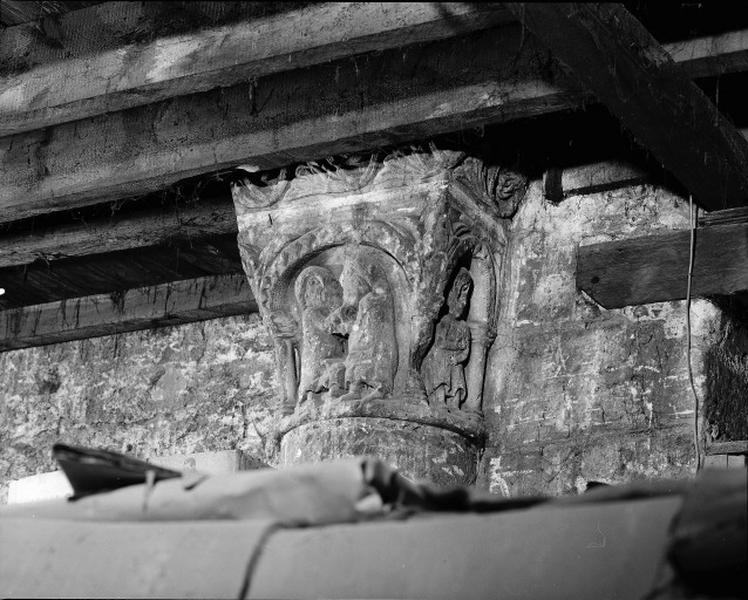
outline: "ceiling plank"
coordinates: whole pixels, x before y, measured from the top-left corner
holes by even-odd
[[[257,307],[244,274],[212,276],[129,290],[121,294],[103,294],[20,308],[0,311],[0,351],[4,351],[170,325],[174,325],[215,318],[257,312]]]
[[[95,5],[59,16],[57,38],[47,40],[43,21],[9,27],[0,38],[0,64],[6,65],[5,77],[0,78],[0,136],[147,103],[184,93],[192,93],[217,85],[224,87],[252,77],[361,52],[447,37],[508,22],[513,18],[510,12],[495,5],[404,3],[384,5],[383,19],[373,18],[371,11],[383,9],[365,3],[351,6],[321,4],[262,17],[254,4],[193,2],[189,6],[194,24],[188,19],[178,24],[187,30],[170,35],[165,11],[173,10],[164,2],[142,3],[118,2],[66,4]],[[748,30],[666,44],[665,48],[692,78],[717,75],[748,69]],[[261,44],[251,45],[266,31],[294,30],[300,21],[308,29],[335,11],[352,13],[351,31],[333,30],[326,32],[327,37],[347,35],[351,38],[325,45],[326,37],[315,45],[309,36],[264,35]],[[157,68],[158,56],[169,58],[169,68]],[[369,29],[384,32],[378,37],[364,35]]]
[[[609,3],[507,3],[508,9],[565,65],[573,72],[585,88],[593,92],[633,135],[638,142],[655,156],[694,196],[698,204],[709,211],[743,205],[748,201],[748,143],[724,118],[698,87],[686,78],[667,52],[622,5]]]
[[[0,139],[0,222],[156,191],[184,178],[243,165],[250,170],[264,170],[350,152],[358,152],[425,139],[438,134],[561,110],[583,100],[582,96],[537,77],[534,48],[528,42],[521,46],[521,28],[513,26],[420,46],[360,56],[286,74],[278,74],[233,87],[197,94]]]
[[[48,262],[40,261],[25,265],[0,269],[0,286],[6,290],[0,298],[0,309],[13,308],[101,293],[106,293],[212,275],[236,273],[242,272],[241,261],[236,241],[236,233],[182,240],[158,246],[139,247],[122,251],[96,253],[69,259],[62,259]]]
[[[0,138],[0,178],[6,183],[0,190],[0,223],[157,190],[183,178],[247,163],[258,169],[268,169],[345,152],[354,152],[426,138],[441,133],[579,107],[590,98],[568,83],[553,83],[529,64],[533,51],[525,41],[525,56],[513,63],[523,36],[519,27],[512,25],[473,34],[470,39],[451,39],[421,47],[365,55],[296,72],[293,77],[282,74],[261,78],[256,82],[198,94],[11,137]],[[680,66],[687,72],[690,64],[686,57]]]
[[[8,76],[0,80],[0,137],[164,100],[176,96],[229,86],[273,73],[302,68],[361,53],[436,40],[498,25],[507,21],[506,9],[496,4],[395,2],[391,3],[316,3],[293,11],[122,47],[115,50],[37,67],[30,72]]]
[[[51,1],[9,0],[0,0],[0,24],[11,26],[25,23],[30,21],[42,19],[46,17],[52,16],[56,17],[62,14],[96,4],[99,2],[75,1],[57,0]]]
[[[748,30],[740,30],[713,36],[707,36],[683,41],[667,43],[662,45],[675,62],[682,66],[685,73],[692,78],[710,77],[748,70]]]
[[[0,39],[0,65],[4,65],[3,74],[18,73],[55,62],[86,57],[93,57],[105,52],[119,50],[158,39],[188,34],[195,31],[263,17],[296,9],[306,2],[227,2],[211,0],[175,0],[140,2],[125,0],[109,0],[105,2],[79,2],[66,4],[88,5],[55,16],[53,29],[43,18],[5,28]]]
[[[210,201],[158,210],[148,210],[125,216],[114,215],[110,218],[44,228],[38,228],[22,233],[0,235],[0,268],[27,264],[39,260],[51,262],[56,260],[172,243],[176,241],[237,233],[236,217],[231,199],[227,197],[224,202]]]
[[[578,247],[576,283],[577,288],[583,290],[604,308],[620,308],[625,306],[686,299],[689,260],[690,230],[662,233],[645,237],[582,246]],[[696,230],[692,286],[692,296],[697,297],[727,295],[748,290],[748,222],[707,226]]]

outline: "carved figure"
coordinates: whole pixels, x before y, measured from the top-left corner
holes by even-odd
[[[467,393],[464,365],[470,355],[471,333],[468,324],[461,318],[465,311],[472,286],[472,279],[467,269],[461,268],[457,274],[448,296],[448,313],[440,320],[435,329],[435,337],[433,346],[422,363],[422,374],[429,404],[433,406],[445,406],[458,409],[464,401]]]
[[[339,395],[341,388],[340,378],[335,372],[335,367],[343,361],[345,354],[345,341],[342,337],[331,332],[328,323],[328,318],[335,309],[339,308],[342,302],[342,287],[328,268],[319,266],[311,266],[304,269],[297,278],[294,289],[301,316],[300,375],[298,389],[298,403],[307,399],[309,393],[315,393],[329,389],[333,395]]]
[[[345,381],[348,391],[340,400],[369,399],[381,398],[392,392],[397,360],[393,304],[386,278],[377,265],[364,260],[358,252],[352,252],[346,260],[340,277],[343,290],[343,305],[329,317],[330,330],[348,335],[348,353],[345,360]]]

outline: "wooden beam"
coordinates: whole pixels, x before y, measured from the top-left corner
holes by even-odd
[[[167,13],[174,9],[166,2],[133,3],[113,1],[56,16],[54,40],[49,41],[43,21],[9,27],[0,38],[0,64],[7,65],[0,86],[0,136],[139,105],[185,93],[234,84],[248,78],[309,65],[344,56],[457,35],[509,22],[513,16],[500,6],[460,3],[395,3],[380,5],[361,3],[320,4],[261,17],[263,8],[250,3],[190,2],[188,19],[165,28]],[[743,70],[748,66],[748,30],[672,43],[663,46],[690,77],[705,77]],[[331,19],[346,17],[346,29],[324,26]],[[168,69],[157,66],[167,58]]]
[[[664,44],[664,48],[675,62],[679,64],[686,75],[692,78],[712,77],[730,73],[739,72],[748,70],[748,30],[740,30],[713,36],[709,36]]]
[[[164,100],[175,96],[229,86],[273,73],[306,67],[365,52],[442,39],[497,25],[507,20],[506,10],[495,4],[404,2],[380,3],[315,3],[284,13],[126,46],[110,51],[40,66],[27,73],[3,78],[0,82],[0,137]]]
[[[604,308],[620,308],[625,306],[686,299],[689,259],[690,231],[670,232],[632,239],[581,246],[578,250],[576,280],[577,288],[583,290]],[[700,228],[696,230],[692,288],[692,297],[704,297],[726,295],[748,290],[748,223],[734,223]]]
[[[578,107],[588,98],[572,85],[552,83],[529,62],[535,50],[523,40],[518,26],[506,26],[464,38],[369,55],[295,72],[293,78],[282,74],[261,78],[256,82],[208,92],[6,138],[0,138],[0,222],[12,220],[157,190],[182,178],[248,163],[255,168],[273,168],[344,152],[354,152],[426,138],[440,133]],[[513,62],[520,46],[524,52]]]
[[[544,175],[543,182],[546,199],[553,202],[557,202],[571,196],[595,193],[632,185],[639,185],[654,180],[652,174],[640,167],[625,162],[615,161],[602,162],[561,169],[559,168],[549,169]]]
[[[98,295],[22,308],[0,311],[0,351],[10,350],[177,324],[255,312],[257,307],[243,273],[179,281],[151,287],[130,290],[118,295]]]
[[[0,310],[39,304],[72,298],[162,284],[174,281],[192,279],[212,275],[242,273],[241,261],[235,233],[179,241],[159,246],[140,247],[116,252],[104,252],[68,259],[55,260],[50,262],[38,261],[25,265],[0,269],[0,286],[5,288],[5,294],[0,297]]]
[[[243,165],[250,170],[265,170],[338,154],[363,151],[426,139],[437,134],[556,111],[582,102],[583,96],[538,78],[533,45],[523,42],[519,26],[511,26],[425,45],[360,56],[286,74],[272,75],[254,82],[193,95],[0,139],[0,222],[157,190],[183,178]]]
[[[744,455],[748,456],[748,441],[740,440],[742,441],[722,442],[711,442],[706,444],[705,449],[707,455]]]
[[[22,234],[0,235],[0,268],[28,264],[40,259],[48,263],[55,260],[172,243],[176,241],[233,233],[237,232],[236,217],[232,202],[228,197],[224,203],[206,202],[164,210],[151,210],[129,215],[46,228],[38,228]]]
[[[748,201],[748,143],[724,118],[698,87],[685,77],[666,51],[622,5],[606,3],[508,3],[509,10],[565,65],[573,72],[586,89],[594,93],[634,136],[640,144],[648,150],[688,189],[703,208],[714,210],[742,205]]]
[[[737,223],[744,223],[748,222],[748,207],[737,207],[739,208],[729,209],[707,213],[699,214],[698,223],[699,226],[707,226]]]

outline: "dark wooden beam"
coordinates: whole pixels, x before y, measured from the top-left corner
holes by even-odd
[[[517,25],[433,43],[360,56],[286,74],[281,73],[230,88],[218,89],[0,139],[0,222],[158,190],[180,179],[243,165],[248,170],[265,170],[338,154],[363,151],[421,140],[443,133],[557,111],[583,102],[583,95],[552,83],[538,73],[535,47],[522,41],[522,33]]]
[[[105,252],[49,261],[38,260],[33,263],[0,269],[0,286],[5,289],[5,294],[0,297],[0,309],[13,308],[102,293],[113,293],[129,289],[212,275],[241,273],[242,269],[235,233],[184,240],[175,240],[165,245],[134,248],[115,252]]]
[[[719,76],[729,73],[748,71],[748,30],[739,30],[713,36],[708,36],[665,44],[663,46],[675,62],[680,65],[684,73],[691,78],[698,78]]]
[[[126,45],[115,52],[104,52],[36,67],[30,72],[4,77],[0,84],[0,137],[160,101],[176,96],[230,86],[274,73],[302,68],[366,52],[437,40],[495,26],[507,20],[506,9],[496,4],[403,2],[381,3],[315,3],[268,17],[244,20],[217,27],[204,27],[194,32]]]
[[[651,173],[641,167],[626,162],[616,161],[606,161],[597,163],[566,168],[550,169],[544,174],[544,191],[546,199],[553,202],[558,202],[570,196],[596,193],[631,185],[638,185],[655,180]]]
[[[129,290],[121,294],[103,294],[20,308],[0,311],[0,351],[4,351],[151,328],[256,312],[257,308],[244,273],[180,281],[149,287]]]
[[[343,60],[303,70],[260,78],[255,82],[197,94],[0,139],[0,223],[157,190],[180,179],[244,164],[261,170],[345,152],[355,152],[393,144],[407,143],[442,133],[579,107],[590,98],[564,81],[549,82],[549,73],[538,71],[537,51],[523,37],[519,26],[509,25],[463,37]]]
[[[98,4],[96,2],[59,0],[51,1],[13,0],[0,0],[0,25],[16,25],[25,23],[30,21],[42,19],[46,17],[56,17],[69,11],[74,11],[91,5]]]
[[[639,143],[653,154],[694,196],[698,204],[709,211],[742,205],[748,201],[748,143],[724,118],[698,87],[686,78],[667,52],[622,5],[609,3],[507,3],[509,9],[578,79],[584,87],[596,95],[633,135]]]
[[[391,3],[383,5],[360,3],[332,3],[280,10],[275,6],[252,3],[194,1],[178,7],[183,18],[175,24],[170,18],[174,5],[168,2],[103,2],[8,3],[3,4],[31,7],[44,4],[50,10],[95,5],[54,16],[54,24],[39,20],[7,28],[0,38],[0,97],[7,95],[0,111],[0,131],[9,134],[143,104],[178,95],[235,83],[280,70],[288,70],[371,50],[378,50],[448,37],[509,22],[514,17],[500,5],[456,3]],[[737,32],[670,43],[664,46],[690,77],[705,77],[743,70],[748,67],[748,31]],[[328,22],[345,22],[345,27],[329,27]],[[163,58],[168,57],[168,68],[161,68]]]
[[[639,238],[580,246],[578,252],[576,280],[577,288],[583,290],[604,308],[619,308],[630,305],[686,299],[690,241],[690,232],[686,230],[663,233]],[[692,288],[692,297],[705,297],[727,295],[748,290],[748,222],[701,227],[696,230]]]
[[[109,218],[43,228],[38,227],[22,233],[0,234],[0,268],[29,264],[37,260],[49,263],[57,260],[145,247],[169,244],[176,242],[237,232],[236,217],[231,199],[227,198],[222,202],[214,199],[196,204],[171,207],[165,209],[141,211],[133,215],[116,214]]]

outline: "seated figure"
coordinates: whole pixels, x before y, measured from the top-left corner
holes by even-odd
[[[298,403],[306,400],[309,394],[329,390],[335,395],[340,393],[341,382],[336,380],[334,365],[341,363],[345,355],[345,341],[342,337],[331,332],[328,325],[328,317],[342,303],[342,288],[329,269],[321,266],[309,266],[302,271],[297,278],[294,289],[301,316],[300,369],[298,391]]]

